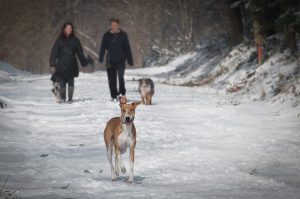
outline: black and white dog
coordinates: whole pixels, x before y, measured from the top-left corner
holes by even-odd
[[[51,90],[54,95],[56,99],[57,104],[58,103],[62,103],[64,100],[62,98],[62,91],[60,83],[61,79],[60,74],[58,72],[54,72],[51,77],[51,81],[53,82],[53,88]]]

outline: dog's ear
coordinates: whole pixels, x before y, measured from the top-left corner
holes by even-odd
[[[141,101],[135,101],[137,102],[133,102],[131,105],[135,107],[136,107],[141,104]]]
[[[127,103],[127,99],[126,96],[120,96],[119,98],[120,104],[126,104]]]

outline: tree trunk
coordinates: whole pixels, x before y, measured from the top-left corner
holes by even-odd
[[[257,7],[256,8],[255,0],[251,0],[249,3],[249,7],[250,13],[252,20],[253,34],[254,40],[258,50],[258,65],[261,65],[262,63],[263,54],[264,38],[263,26],[260,17],[256,11]]]
[[[286,32],[285,30],[285,35],[288,46],[288,47],[293,55],[297,50],[296,32],[292,24],[291,24],[289,25],[288,26]]]

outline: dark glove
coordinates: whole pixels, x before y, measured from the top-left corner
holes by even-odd
[[[89,54],[86,59],[88,65],[95,67],[94,66],[94,61],[90,56]]]

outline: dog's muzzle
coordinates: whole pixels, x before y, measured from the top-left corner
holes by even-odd
[[[128,117],[130,116],[125,116],[127,117],[123,118],[123,123],[129,125],[133,123],[134,118]]]

